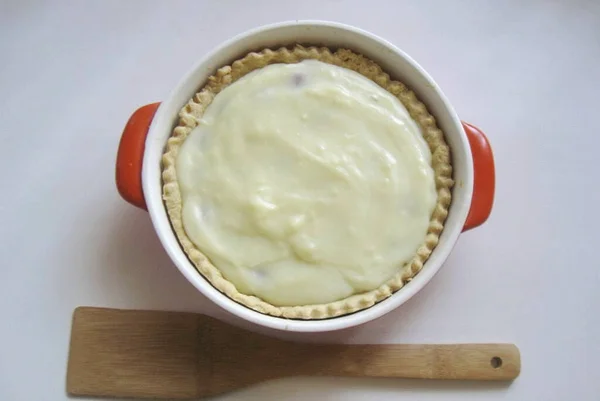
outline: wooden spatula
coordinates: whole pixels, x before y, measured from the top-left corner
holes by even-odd
[[[516,346],[509,344],[411,345],[377,345],[311,344],[287,342],[236,328],[204,315],[188,313],[124,310],[79,307],[74,312],[67,377],[67,390],[71,395],[184,399],[220,394],[274,378],[317,375],[476,380],[511,380],[518,376],[520,369],[520,356]]]

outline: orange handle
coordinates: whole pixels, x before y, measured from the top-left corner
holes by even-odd
[[[160,103],[153,103],[141,107],[133,113],[126,125],[121,138],[117,154],[116,169],[116,182],[117,188],[121,196],[128,202],[143,209],[147,209],[143,193],[141,171],[142,173],[142,164],[145,148],[145,143],[149,128],[155,113]]]
[[[495,184],[495,168],[493,154],[489,141],[483,132],[476,127],[468,123],[463,122],[463,128],[468,138],[472,153],[474,172],[474,184],[470,210],[463,228],[463,232],[476,227],[484,223],[488,218],[491,212],[494,200]]]
[[[121,196],[128,202],[138,207],[146,209],[146,205],[143,193],[141,176],[142,164],[145,147],[145,142],[151,122],[160,103],[153,103],[141,107],[132,114],[123,132],[119,146],[116,164],[116,185]],[[493,204],[495,185],[495,171],[493,155],[488,139],[482,131],[470,124],[463,122],[463,126],[471,147],[474,166],[474,187],[470,210],[464,226],[463,231],[471,229],[484,223],[490,215]]]

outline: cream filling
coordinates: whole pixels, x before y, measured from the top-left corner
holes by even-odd
[[[191,240],[241,293],[257,296],[274,305],[285,306],[327,303],[379,287],[410,261],[424,240],[437,198],[430,152],[419,128],[397,98],[370,80],[351,70],[312,60],[294,64],[274,64],[254,71],[224,89],[207,108],[198,126],[189,134],[178,154],[176,164],[183,205],[182,217],[185,231]]]

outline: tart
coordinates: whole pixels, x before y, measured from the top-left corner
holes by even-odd
[[[452,171],[450,152],[443,135],[424,105],[404,84],[390,78],[374,61],[347,49],[296,46],[292,48],[268,49],[251,53],[218,70],[183,108],[162,157],[163,198],[173,230],[191,262],[212,285],[233,300],[259,312],[278,317],[301,319],[324,319],[363,310],[397,292],[420,271],[439,240],[451,201]]]

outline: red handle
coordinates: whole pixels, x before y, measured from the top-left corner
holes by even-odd
[[[145,142],[151,122],[160,103],[153,103],[141,107],[133,113],[126,125],[122,135],[117,154],[116,169],[116,185],[121,196],[128,202],[143,209],[147,209],[143,193],[141,173],[143,157],[145,149]]]
[[[145,147],[145,142],[149,127],[156,111],[160,103],[152,103],[144,106],[135,111],[130,118],[123,132],[118,151],[116,166],[116,182],[119,193],[128,202],[138,207],[146,209],[146,205],[143,193],[141,175],[142,164]],[[471,147],[474,166],[474,187],[470,210],[463,229],[465,231],[478,226],[485,222],[490,215],[493,204],[495,185],[495,171],[493,155],[489,142],[484,133],[472,125],[463,122],[463,126]]]
[[[470,210],[463,228],[463,232],[476,227],[484,223],[488,218],[491,212],[494,200],[495,184],[495,168],[493,154],[489,141],[483,132],[473,125],[463,122],[463,128],[468,138],[472,153],[474,172],[474,184]]]

